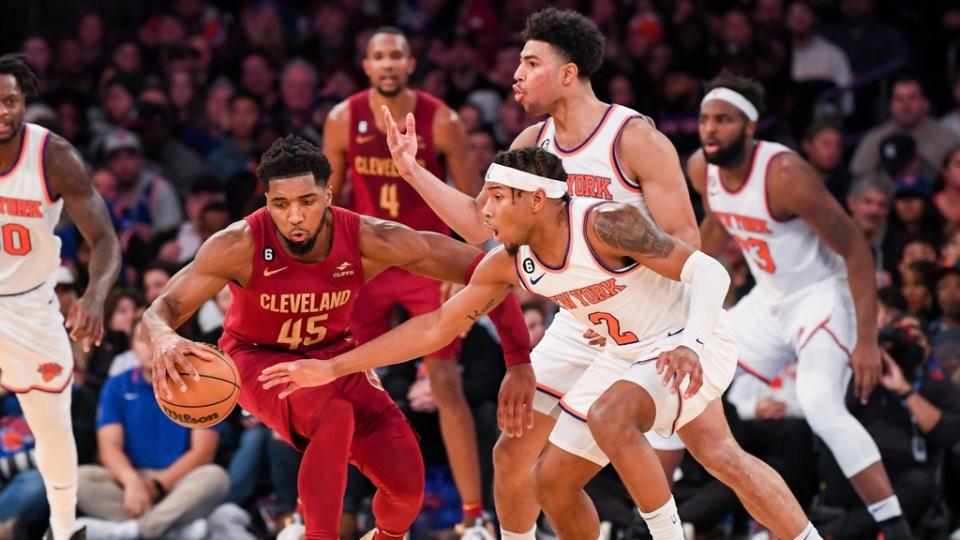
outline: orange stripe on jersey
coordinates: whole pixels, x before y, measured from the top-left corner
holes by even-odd
[[[12,166],[6,171],[0,173],[0,180],[3,180],[9,177],[15,173],[24,160],[24,156],[28,141],[29,131],[25,124],[22,128],[23,132],[20,149],[19,148],[16,160]]]
[[[578,144],[573,148],[569,150],[563,149],[559,144],[556,137],[556,133],[555,131],[553,145],[556,149],[558,154],[567,157],[575,155],[586,148],[589,144],[602,130],[607,121],[610,117],[615,105],[611,104],[605,112],[599,123],[585,140]]]
[[[642,193],[642,186],[626,178],[620,166],[616,150],[618,143],[622,136],[623,132],[630,121],[636,119],[643,117],[640,115],[632,115],[623,120],[610,146],[610,159],[615,175],[622,185],[629,190],[640,193]]]
[[[560,391],[539,383],[536,384],[536,389],[546,394],[556,398],[561,399],[564,395],[564,393]]]
[[[49,131],[44,134],[44,137],[39,149],[38,161],[40,172],[40,181],[42,190],[44,195],[44,199],[46,203],[51,204],[55,202],[49,194],[44,158],[46,149],[50,137],[50,133]]]

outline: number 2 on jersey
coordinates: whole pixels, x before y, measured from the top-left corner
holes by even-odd
[[[380,186],[380,207],[386,210],[391,218],[395,218],[399,217],[399,209],[398,186],[396,183],[387,183]]]
[[[291,318],[286,320],[281,327],[277,340],[278,343],[286,344],[292,350],[296,349],[302,342],[303,346],[310,346],[323,340],[326,334],[326,328],[318,324],[328,318],[328,314],[322,314],[306,319],[306,327],[307,335],[303,336],[301,332],[304,320]]]
[[[761,269],[771,274],[776,272],[776,265],[772,257],[769,246],[765,240],[752,237],[744,238],[734,235],[733,237],[747,256],[751,258],[756,265]]]
[[[588,315],[590,321],[594,324],[606,323],[609,335],[619,346],[628,345],[640,341],[632,331],[621,332],[620,323],[618,319],[612,314],[604,312],[595,312]]]
[[[32,248],[29,229],[23,225],[18,223],[8,223],[0,227],[0,232],[3,251],[13,256],[23,256],[30,252]]]

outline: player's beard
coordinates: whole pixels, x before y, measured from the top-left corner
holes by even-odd
[[[22,120],[12,127],[10,135],[4,138],[0,138],[0,144],[5,144],[10,142],[14,140],[21,131],[23,126]]]
[[[704,156],[707,162],[714,165],[725,168],[736,166],[742,161],[746,138],[745,128],[743,128],[737,138],[727,147],[719,150],[711,155],[704,152]]]
[[[319,231],[311,237],[299,242],[294,242],[283,236],[282,237],[288,249],[293,255],[301,256],[308,255],[315,245],[319,235]]]
[[[403,91],[404,87],[397,83],[396,87],[390,90],[386,90],[380,85],[376,86],[377,92],[383,96],[389,98],[395,97]]]

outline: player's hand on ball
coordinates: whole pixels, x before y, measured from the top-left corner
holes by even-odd
[[[521,437],[525,429],[532,429],[534,421],[533,402],[536,389],[536,383],[534,374],[531,364],[525,363],[508,367],[499,392],[497,414],[499,428],[506,433],[508,437]]]
[[[686,399],[695,395],[702,385],[703,377],[702,367],[697,354],[687,346],[680,346],[673,350],[664,352],[658,356],[656,364],[658,374],[663,375],[662,386],[671,386],[670,392],[674,394],[679,392],[680,387],[685,378],[689,377],[689,384],[682,398]]]
[[[73,303],[65,325],[70,332],[69,334],[72,340],[82,343],[84,352],[89,353],[92,347],[101,345],[103,333],[103,302],[91,297],[88,293]]]
[[[279,399],[284,399],[301,388],[318,386],[330,383],[337,378],[332,369],[332,362],[312,359],[305,359],[292,362],[279,363],[264,369],[258,379],[262,383],[265,390],[280,385],[287,385],[279,395]]]
[[[878,342],[864,339],[859,340],[850,357],[850,363],[853,371],[854,391],[862,404],[866,404],[874,388],[880,379],[882,371],[881,351]]]
[[[417,167],[416,158],[418,145],[414,115],[410,112],[405,119],[406,129],[405,133],[401,133],[399,127],[386,106],[382,106],[382,110],[387,137],[387,142],[389,150],[398,170],[402,176],[410,174]]]
[[[189,355],[199,358],[204,361],[214,361],[218,358],[207,346],[193,342],[172,332],[154,341],[153,360],[153,380],[154,392],[158,395],[164,395],[168,399],[173,399],[173,394],[168,381],[168,377],[181,392],[185,392],[187,388],[181,376],[181,372],[191,376],[198,382],[200,378],[199,373],[187,357]]]
[[[596,332],[592,329],[588,328],[583,334],[583,338],[588,341],[588,345],[600,348],[604,348],[606,343],[606,337]]]

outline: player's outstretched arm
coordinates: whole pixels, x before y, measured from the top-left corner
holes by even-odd
[[[329,361],[307,360],[277,364],[264,370],[260,378],[266,388],[284,384],[289,385],[280,396],[285,397],[301,387],[322,385],[344,375],[399,363],[428,354],[448,344],[501,301],[515,281],[512,259],[501,249],[487,255],[476,271],[469,285],[446,302],[435,311],[412,318],[385,334]]]
[[[492,236],[492,231],[484,225],[480,212],[478,201],[435,176],[416,162],[416,156],[418,148],[414,115],[409,113],[405,121],[406,130],[403,134],[385,105],[382,111],[387,132],[387,142],[393,159],[401,176],[416,190],[435,213],[449,226],[468,242],[476,244],[484,242]]]
[[[773,212],[784,211],[804,219],[827,245],[845,259],[849,285],[856,312],[857,326],[857,343],[851,354],[855,393],[864,405],[868,400],[871,392],[879,381],[882,371],[882,360],[878,343],[877,318],[877,301],[874,260],[865,238],[852,219],[827,190],[810,165],[797,155],[786,153],[774,158],[768,169],[768,189]]]
[[[685,376],[689,375],[691,380],[684,397],[694,396],[702,383],[702,370],[698,361],[707,340],[713,333],[721,312],[730,282],[729,274],[719,262],[685,243],[663,232],[643,210],[633,204],[609,203],[594,208],[588,218],[587,239],[600,256],[612,259],[631,259],[670,279],[681,281],[690,287],[690,297],[686,323],[680,336],[677,349],[661,354],[657,362],[658,372],[664,375],[663,383],[667,386],[672,381],[672,392],[678,392]]]
[[[172,398],[172,393],[167,382],[167,374],[182,393],[186,388],[176,366],[182,366],[198,381],[199,375],[185,355],[191,354],[210,362],[217,358],[207,347],[182,338],[174,331],[185,322],[208,300],[213,297],[231,281],[245,283],[249,277],[253,248],[246,222],[238,222],[210,237],[199,249],[193,261],[172,277],[161,294],[144,313],[142,326],[146,340],[152,347],[154,359],[153,366],[154,391]]]
[[[82,342],[84,351],[89,352],[92,345],[100,345],[103,333],[103,304],[118,275],[121,263],[121,250],[109,213],[103,200],[90,182],[82,159],[68,141],[50,133],[43,165],[52,190],[51,196],[60,195],[68,212],[92,250],[89,266],[90,282],[83,296],[74,305],[68,315],[66,325],[73,340]]]

